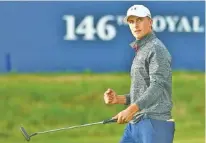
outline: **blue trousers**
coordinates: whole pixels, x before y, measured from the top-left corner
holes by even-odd
[[[134,124],[128,123],[126,127],[122,138],[120,142],[121,143],[173,143],[174,134],[175,130],[175,123],[170,121],[154,120],[155,119],[145,118],[141,118],[140,121]]]

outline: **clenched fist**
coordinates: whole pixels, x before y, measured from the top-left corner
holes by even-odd
[[[105,91],[104,96],[104,100],[106,104],[117,104],[118,100],[117,102],[117,96],[116,92],[111,89],[107,89],[109,90]]]

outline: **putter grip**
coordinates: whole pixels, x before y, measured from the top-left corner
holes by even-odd
[[[117,119],[106,119],[108,120],[104,120],[103,123],[104,124],[117,122]]]

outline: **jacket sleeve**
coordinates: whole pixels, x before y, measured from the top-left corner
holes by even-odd
[[[130,94],[125,94],[124,96],[126,97],[126,101],[125,105],[129,105],[131,103],[130,100]]]
[[[140,98],[137,99],[136,103],[140,109],[141,110],[145,108],[147,108],[157,101],[163,94],[165,86],[168,86],[170,78],[171,78],[171,57],[169,53],[166,48],[164,50],[164,48],[157,45],[155,45],[150,53],[147,58],[149,67],[150,84],[149,86]]]

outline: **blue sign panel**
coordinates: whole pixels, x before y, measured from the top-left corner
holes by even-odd
[[[81,72],[86,70],[90,70],[96,72],[129,71],[134,54],[134,52],[129,45],[134,39],[130,33],[128,25],[123,23],[123,19],[126,14],[127,9],[134,4],[142,4],[146,6],[150,9],[153,19],[153,28],[159,38],[166,46],[172,55],[173,61],[172,65],[174,70],[199,70],[204,71],[205,23],[205,17],[204,2],[128,2],[124,1],[120,2],[68,2],[64,1],[60,2],[56,1],[46,2],[37,1],[33,2],[0,2],[0,15],[1,19],[0,34],[0,72],[12,71],[23,72],[36,72],[59,71],[76,71]]]

